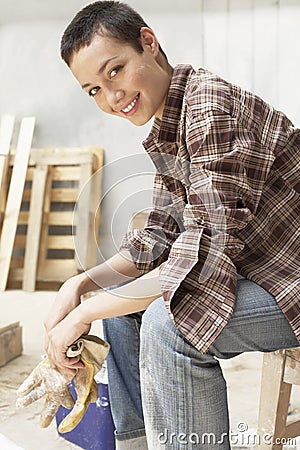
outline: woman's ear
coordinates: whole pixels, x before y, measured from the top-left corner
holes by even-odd
[[[143,48],[144,51],[148,51],[153,54],[154,58],[158,55],[159,51],[159,44],[155,34],[154,33],[150,28],[146,27],[142,27],[140,30],[140,34],[141,44]]]

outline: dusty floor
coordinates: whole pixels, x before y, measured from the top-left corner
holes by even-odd
[[[39,413],[41,409],[41,403],[37,403],[23,410],[15,408],[16,389],[40,360],[43,350],[43,328],[42,321],[47,312],[54,297],[55,292],[38,292],[30,293],[22,291],[7,291],[0,294],[0,305],[1,313],[0,326],[19,321],[23,328],[23,342],[24,348],[23,355],[10,362],[5,366],[0,368],[0,450],[12,450],[20,448],[27,450],[41,450],[74,449],[79,448],[58,436],[54,422],[48,429],[40,429],[39,424]],[[255,433],[257,423],[260,382],[260,373],[262,357],[258,352],[251,354],[245,354],[223,363],[224,372],[228,385],[228,390],[231,420],[231,428],[234,433],[243,427],[248,429],[250,433]],[[291,405],[293,413],[300,412],[300,389],[294,389]],[[93,333],[101,333],[101,322],[93,325]],[[297,440],[298,445],[292,448],[300,450],[300,441]]]

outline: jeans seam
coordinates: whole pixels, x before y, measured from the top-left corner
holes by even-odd
[[[119,433],[115,432],[115,438],[120,441],[122,441],[136,438],[146,436],[145,428],[140,428],[140,429],[124,432]]]

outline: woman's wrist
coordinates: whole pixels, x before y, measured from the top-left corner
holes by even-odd
[[[69,314],[66,318],[66,321],[70,322],[72,325],[72,327],[76,328],[81,331],[81,334],[86,332],[86,329],[89,329],[90,325],[93,320],[89,318],[86,310],[84,302],[79,305],[72,311]]]
[[[101,285],[100,287],[91,277],[88,273],[89,272],[85,271],[81,273],[77,275],[76,275],[70,279],[71,283],[74,283],[74,287],[79,296],[83,295],[91,291],[97,290],[101,289]]]
[[[90,291],[89,286],[89,285],[91,281],[89,276],[88,276],[86,272],[83,272],[70,278],[64,283],[69,285],[68,286],[68,287],[73,290],[74,293],[79,297],[84,294]]]

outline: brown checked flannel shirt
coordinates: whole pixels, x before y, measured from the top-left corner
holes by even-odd
[[[156,167],[152,210],[144,230],[131,230],[124,239],[122,247],[129,249],[140,273],[145,273],[160,265],[160,282],[167,310],[178,329],[196,348],[203,352],[207,350],[228,322],[234,308],[237,273],[257,283],[273,295],[285,314],[300,341],[300,132],[283,113],[274,109],[260,98],[203,69],[196,71],[189,65],[180,65],[175,68],[168,94],[162,120],[155,119],[151,132],[143,144]]]

